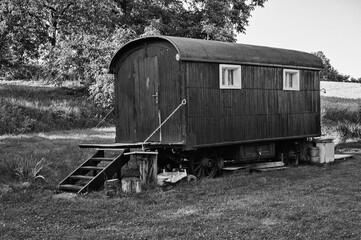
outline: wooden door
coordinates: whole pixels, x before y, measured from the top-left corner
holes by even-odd
[[[159,77],[158,56],[151,57],[141,58],[134,60],[134,71],[135,113],[136,125],[135,123],[136,139],[139,141],[143,141],[147,139],[150,135],[159,125],[159,94],[158,89],[159,81]],[[158,130],[148,141],[160,141],[160,134]]]

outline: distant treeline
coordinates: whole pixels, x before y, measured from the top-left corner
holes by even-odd
[[[324,68],[320,73],[322,82],[323,81],[343,82],[348,82],[361,83],[361,77],[357,79],[353,77],[350,78],[350,75],[345,75],[341,74],[331,65],[330,61],[321,50],[317,52],[311,54],[313,54],[321,59],[323,63],[324,67]]]

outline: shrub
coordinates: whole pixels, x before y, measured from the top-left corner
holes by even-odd
[[[103,76],[99,76],[95,81],[94,84],[89,87],[89,92],[92,98],[98,106],[109,109],[113,106],[114,94],[114,89],[113,80],[112,76],[106,75],[101,75]]]

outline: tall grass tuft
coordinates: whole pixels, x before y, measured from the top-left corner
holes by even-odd
[[[348,99],[332,97],[323,97],[322,100],[322,114],[324,118],[337,122],[346,120],[353,123],[357,123],[360,122],[361,118],[361,99]]]
[[[37,179],[41,179],[45,180],[45,178],[44,174],[51,170],[47,167],[52,163],[47,161],[45,158],[38,159],[33,157],[34,156],[30,156],[28,157],[20,157],[4,160],[4,166],[9,175],[23,182],[33,182],[37,180]]]
[[[336,130],[342,141],[346,141],[348,139],[361,139],[361,123],[353,123],[346,120],[342,121],[339,121],[337,125]]]

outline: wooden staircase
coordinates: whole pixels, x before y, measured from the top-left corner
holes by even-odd
[[[64,191],[78,193],[84,193],[90,191],[99,189],[103,185],[105,181],[112,178],[116,172],[118,179],[120,176],[121,168],[129,161],[130,157],[129,155],[124,155],[126,149],[114,149],[100,148],[92,157],[88,159],[77,168],[71,173],[62,181],[61,181],[57,187],[59,191]],[[110,157],[105,157],[105,152],[108,155],[114,155]]]

